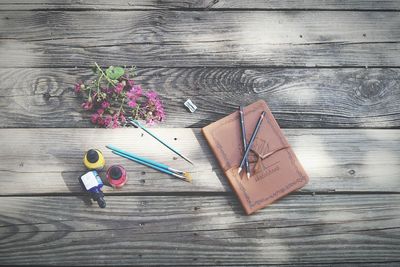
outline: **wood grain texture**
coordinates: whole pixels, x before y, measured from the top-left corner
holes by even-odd
[[[100,9],[117,10],[131,10],[154,9],[202,9],[207,10],[230,9],[273,9],[283,9],[294,10],[298,9],[337,10],[400,10],[400,1],[396,0],[375,1],[369,0],[350,0],[346,1],[334,0],[324,0],[323,2],[316,0],[295,1],[293,0],[274,0],[270,1],[258,0],[200,0],[193,1],[185,0],[117,0],[110,1],[108,0],[100,0],[92,1],[82,0],[78,1],[74,0],[70,0],[59,2],[44,0],[40,1],[12,0],[2,0],[0,4],[0,10],[52,10],[56,9],[77,10],[86,10],[91,9],[96,10]]]
[[[167,119],[161,127],[202,127],[211,123],[236,110],[239,104],[246,105],[259,99],[266,100],[281,127],[356,128],[400,128],[400,89],[400,69],[392,68],[374,69],[339,69],[221,68],[139,68],[136,79],[144,88],[158,91],[166,107]],[[0,109],[0,127],[92,127],[89,118],[90,113],[84,112],[79,105],[83,102],[73,94],[73,86],[76,81],[92,79],[91,72],[86,69],[63,68],[59,69],[44,68],[36,69],[32,68],[26,69],[8,68],[0,70]],[[198,106],[198,110],[191,115],[182,104],[189,98]]]
[[[400,195],[323,195],[309,196],[291,195],[251,216],[245,216],[236,200],[231,196],[196,197],[152,196],[110,196],[106,198],[108,207],[101,209],[76,197],[0,197],[0,264],[10,264],[117,265],[125,263],[140,265],[196,265],[213,264],[220,265],[269,264],[285,264],[290,263],[305,264],[340,263],[399,262],[400,235]]]
[[[1,67],[61,67],[90,66],[96,61],[105,65],[125,65],[178,67],[201,66],[295,66],[299,67],[332,66],[400,66],[400,57],[396,56],[400,48],[400,19],[399,12],[357,12],[265,11],[256,12],[244,11],[205,12],[197,11],[172,11],[156,10],[121,12],[96,11],[74,12],[8,11],[0,12]]]
[[[121,164],[128,170],[129,182],[122,190],[114,190],[109,187],[105,188],[106,193],[122,194],[142,192],[232,192],[227,182],[199,129],[160,128],[153,131],[195,162],[194,167],[158,144],[154,140],[137,129],[118,129],[114,130],[98,129],[0,129],[0,140],[2,140],[2,149],[0,153],[0,173],[2,180],[0,191],[1,196],[18,194],[25,195],[36,194],[77,193],[82,192],[77,178],[85,172],[82,160],[85,151],[91,148],[97,148],[103,151],[108,165]],[[400,130],[381,130],[287,129],[285,132],[291,145],[310,177],[310,183],[301,190],[304,192],[400,192]],[[108,143],[139,155],[159,161],[175,168],[191,172],[193,179],[192,185],[114,155],[105,147]]]

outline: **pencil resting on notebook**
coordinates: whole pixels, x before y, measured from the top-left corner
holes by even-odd
[[[247,147],[246,134],[244,118],[244,111],[243,106],[239,106],[240,123],[242,132],[243,150],[244,151],[246,151]],[[245,166],[247,177],[248,180],[250,177],[250,169],[248,159],[248,158],[246,155],[245,162]]]
[[[238,173],[239,175],[245,162],[253,144],[258,132],[260,128],[260,126],[266,113],[267,112],[263,111],[260,116],[258,120],[257,124],[254,130],[249,143],[247,147],[243,157],[240,164],[238,171]]]

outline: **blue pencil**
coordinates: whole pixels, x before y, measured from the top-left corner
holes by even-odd
[[[166,165],[153,161],[152,160],[140,157],[132,153],[126,152],[115,147],[110,145],[105,146],[113,151],[112,152],[112,153],[133,161],[152,168],[162,172],[165,173],[169,174],[186,181],[191,183],[192,178],[188,172],[184,172],[171,168]]]
[[[139,127],[162,144],[169,149],[179,156],[187,161],[193,165],[195,164],[189,159],[175,149],[173,148],[158,137],[150,131],[143,126],[137,121],[134,120],[130,118],[128,118],[128,122],[129,122],[136,127]]]
[[[141,157],[132,153],[124,151],[112,145],[106,145],[107,148],[113,151],[117,151],[118,152],[145,162],[149,163],[149,164],[158,166],[158,167],[166,169],[179,174],[183,174],[185,172],[171,168],[165,164],[159,163],[155,161]]]

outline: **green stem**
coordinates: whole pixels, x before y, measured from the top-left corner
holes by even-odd
[[[135,113],[135,120],[137,120],[139,115],[140,104],[137,104],[136,110]]]
[[[100,67],[97,63],[96,61],[95,64],[95,65],[97,69],[101,72],[102,76],[104,76],[107,80],[108,82],[115,86],[117,85],[112,81],[112,80],[107,77],[107,76]]]
[[[97,82],[97,93],[99,96],[100,92],[100,85],[102,77],[104,76],[103,73],[102,73],[99,78]]]
[[[122,100],[120,108],[118,114],[122,114],[121,113],[123,106],[123,105],[125,101],[125,96]]]
[[[88,100],[88,102],[90,98],[93,102],[93,100],[91,99],[91,95],[92,87],[89,88]]]

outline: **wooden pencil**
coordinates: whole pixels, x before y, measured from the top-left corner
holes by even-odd
[[[246,158],[248,158],[247,157],[254,142],[256,136],[259,130],[261,124],[266,113],[264,110],[261,114],[256,126],[254,130],[250,140],[249,145],[248,145],[242,160],[239,167],[238,171],[239,175],[241,171]]]
[[[242,133],[242,138],[244,150],[242,151],[246,151],[247,147],[246,135],[244,119],[244,113],[243,106],[239,106],[240,122]],[[248,157],[246,157],[245,160],[245,166],[247,174],[247,179],[251,178],[250,177],[250,170],[249,166]]]

